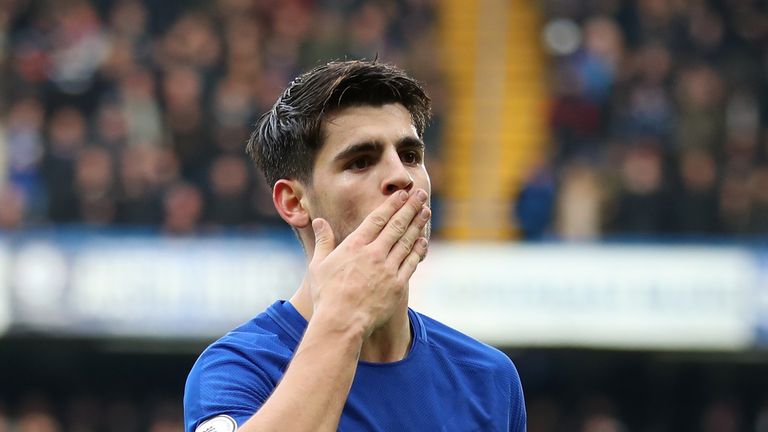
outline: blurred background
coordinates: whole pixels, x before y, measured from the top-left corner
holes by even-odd
[[[434,117],[425,137],[433,186],[435,240],[412,285],[413,306],[502,349],[516,362],[525,387],[530,432],[768,431],[768,3],[761,0],[337,0],[164,0],[0,0],[0,431],[28,432],[81,431],[181,431],[181,400],[185,375],[206,344],[296,288],[304,259],[295,238],[274,212],[266,185],[242,151],[253,123],[292,78],[307,69],[333,59],[376,58],[399,65],[423,82],[434,103]]]

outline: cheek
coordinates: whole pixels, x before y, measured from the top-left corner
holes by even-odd
[[[357,227],[365,215],[360,215],[361,209],[359,204],[360,194],[359,188],[357,189],[338,188],[336,193],[331,194],[323,193],[316,196],[315,203],[316,213],[312,216],[321,217],[329,221],[329,222],[337,233],[345,236]]]
[[[339,200],[336,204],[335,210],[339,215],[341,219],[341,223],[348,229],[353,230],[359,225],[363,218],[368,214],[363,211],[365,210],[361,204],[359,191],[350,190],[345,194],[339,196]]]
[[[361,189],[353,192],[352,191],[340,201],[334,211],[339,217],[339,229],[347,235],[357,229],[367,216],[379,206],[383,202],[386,197],[381,196],[379,201],[369,194],[365,194]]]
[[[328,202],[329,207],[323,216],[330,224],[334,232],[337,244],[342,241],[357,228],[364,217],[359,214],[359,209],[355,206],[351,200],[343,198],[334,202]]]
[[[340,217],[342,222],[350,224],[354,222],[357,217],[357,209],[354,200],[347,197],[340,199],[334,208]]]

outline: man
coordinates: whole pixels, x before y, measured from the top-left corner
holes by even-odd
[[[408,308],[409,279],[428,251],[430,181],[424,163],[423,133],[430,114],[430,101],[419,84],[397,68],[376,62],[352,61],[329,63],[295,79],[260,121],[247,146],[272,188],[272,199],[279,214],[296,232],[310,260],[302,284],[288,301],[280,301],[210,346],[199,358],[188,377],[184,398],[186,431],[261,431],[524,431],[526,418],[521,385],[515,366],[504,354]]]

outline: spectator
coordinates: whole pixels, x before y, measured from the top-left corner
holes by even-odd
[[[27,394],[22,401],[16,424],[16,429],[20,432],[58,432],[62,430],[60,422],[55,416],[51,407],[51,403],[45,395],[41,394]]]
[[[127,147],[121,155],[118,171],[120,191],[117,196],[116,211],[116,222],[120,224],[141,225],[158,225],[162,219],[161,202],[161,187],[157,171],[163,169],[158,166],[162,157],[160,150],[150,147],[136,147]]]
[[[126,145],[127,137],[127,126],[123,111],[119,105],[112,103],[105,103],[98,108],[96,116],[96,126],[95,141],[101,146],[112,149],[120,149]]]
[[[584,432],[626,432],[627,430],[621,422],[613,416],[605,414],[595,414],[588,417],[584,422],[581,431]]]
[[[735,167],[729,167],[725,172],[720,190],[719,201],[719,214],[726,232],[733,234],[745,234],[749,232],[750,216],[752,205],[752,197],[749,179],[749,174]]]
[[[618,199],[618,212],[615,222],[616,230],[623,233],[648,234],[662,232],[665,228],[666,213],[668,206],[663,186],[664,178],[661,153],[657,144],[652,142],[636,144],[627,149],[621,168],[621,187]]]
[[[156,98],[154,79],[150,71],[140,67],[134,67],[121,76],[118,82],[118,95],[122,109],[125,123],[127,144],[132,146],[143,145],[158,147],[162,141],[162,115],[160,106]]]
[[[593,240],[598,237],[604,221],[601,216],[601,211],[603,198],[598,173],[591,167],[586,164],[576,161],[562,170],[561,188],[558,194],[557,203],[557,232],[563,238],[569,240]]]
[[[75,193],[77,197],[79,219],[85,224],[106,225],[113,223],[116,211],[114,199],[114,180],[111,154],[105,149],[98,147],[92,147],[82,150],[76,162],[75,173]]]
[[[160,50],[155,57],[162,69],[183,66],[203,72],[210,72],[217,67],[222,53],[222,48],[219,36],[214,29],[210,16],[202,12],[194,11],[188,11],[179,18],[162,38]]]
[[[5,230],[12,230],[21,228],[23,226],[26,207],[26,201],[23,192],[14,185],[10,184],[0,188],[0,231]]]
[[[732,401],[718,400],[707,406],[702,415],[701,424],[701,428],[702,432],[736,432],[742,430],[740,409],[738,405]]]
[[[237,79],[232,75],[219,81],[214,99],[213,110],[215,142],[217,149],[224,152],[238,155],[242,154],[242,143],[243,137],[247,137],[250,133],[248,126],[253,118],[257,115],[253,110],[253,101],[250,86],[246,81]]]
[[[209,182],[211,189],[208,205],[209,213],[207,219],[216,226],[244,226],[251,220],[248,196],[248,188],[250,180],[246,161],[242,158],[234,156],[219,156],[212,165]]]
[[[203,87],[202,78],[196,70],[189,67],[174,66],[167,70],[163,80],[163,95],[166,109],[165,116],[165,121],[168,127],[174,151],[180,159],[182,170],[182,174],[186,179],[204,185],[205,166],[211,155],[212,150],[209,144],[208,128],[204,127],[205,121],[202,106],[202,99]]]
[[[580,432],[626,432],[627,428],[624,423],[619,417],[614,403],[604,396],[601,395],[597,396],[590,396],[583,400],[583,404],[582,411],[584,414],[581,424]]]
[[[202,218],[203,204],[203,199],[202,194],[198,188],[191,184],[182,182],[174,185],[169,188],[165,194],[163,202],[164,215],[163,222],[163,229],[166,233],[174,235],[185,235],[197,233]]]
[[[650,43],[640,48],[633,56],[631,70],[622,88],[616,92],[617,105],[616,110],[618,122],[616,129],[617,134],[627,139],[631,139],[641,136],[651,136],[665,143],[671,139],[674,122],[674,103],[668,89],[672,64],[669,51],[666,46],[656,43]]]
[[[517,200],[516,213],[518,224],[523,231],[523,237],[526,239],[540,239],[544,237],[551,222],[552,216],[554,210],[555,188],[555,180],[552,171],[547,166],[534,171],[519,194]]]
[[[6,161],[7,172],[0,183],[7,180],[12,184],[19,188],[33,215],[26,215],[33,219],[39,220],[45,205],[45,190],[41,170],[41,164],[44,153],[43,130],[44,114],[42,105],[32,98],[23,98],[14,103],[10,108],[6,130],[0,130],[5,139],[0,138],[0,141],[4,141],[2,151]]]
[[[678,121],[677,138],[680,149],[703,148],[710,151],[721,150],[724,136],[723,85],[720,75],[714,68],[705,64],[700,64],[683,69],[678,75],[678,99],[681,109]]]
[[[677,225],[679,231],[696,234],[713,234],[720,231],[718,216],[717,178],[716,163],[710,151],[700,149],[693,149],[684,152],[681,157],[679,170],[681,179],[681,187],[678,198],[675,202],[676,209],[675,214],[679,219]]]
[[[76,161],[81,149],[85,146],[86,134],[86,124],[82,113],[74,107],[61,107],[53,113],[48,128],[48,150],[44,163],[43,172],[45,176],[46,189],[48,193],[48,215],[51,221],[58,223],[72,223],[78,220],[78,208],[71,204],[78,201],[74,188],[75,167]]]
[[[0,403],[0,432],[11,432],[11,420],[4,406]]]
[[[109,29],[113,38],[126,40],[136,45],[132,49],[143,54],[147,48],[149,36],[147,31],[148,13],[141,1],[135,0],[120,0],[114,4],[111,10],[109,25]]]

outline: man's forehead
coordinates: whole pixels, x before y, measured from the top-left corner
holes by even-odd
[[[329,140],[339,144],[337,141],[345,142],[350,140],[354,141],[379,140],[383,138],[395,138],[410,136],[417,137],[417,131],[410,114],[402,104],[395,103],[378,106],[368,105],[352,106],[341,109],[326,116],[322,125],[323,137],[326,145]]]

